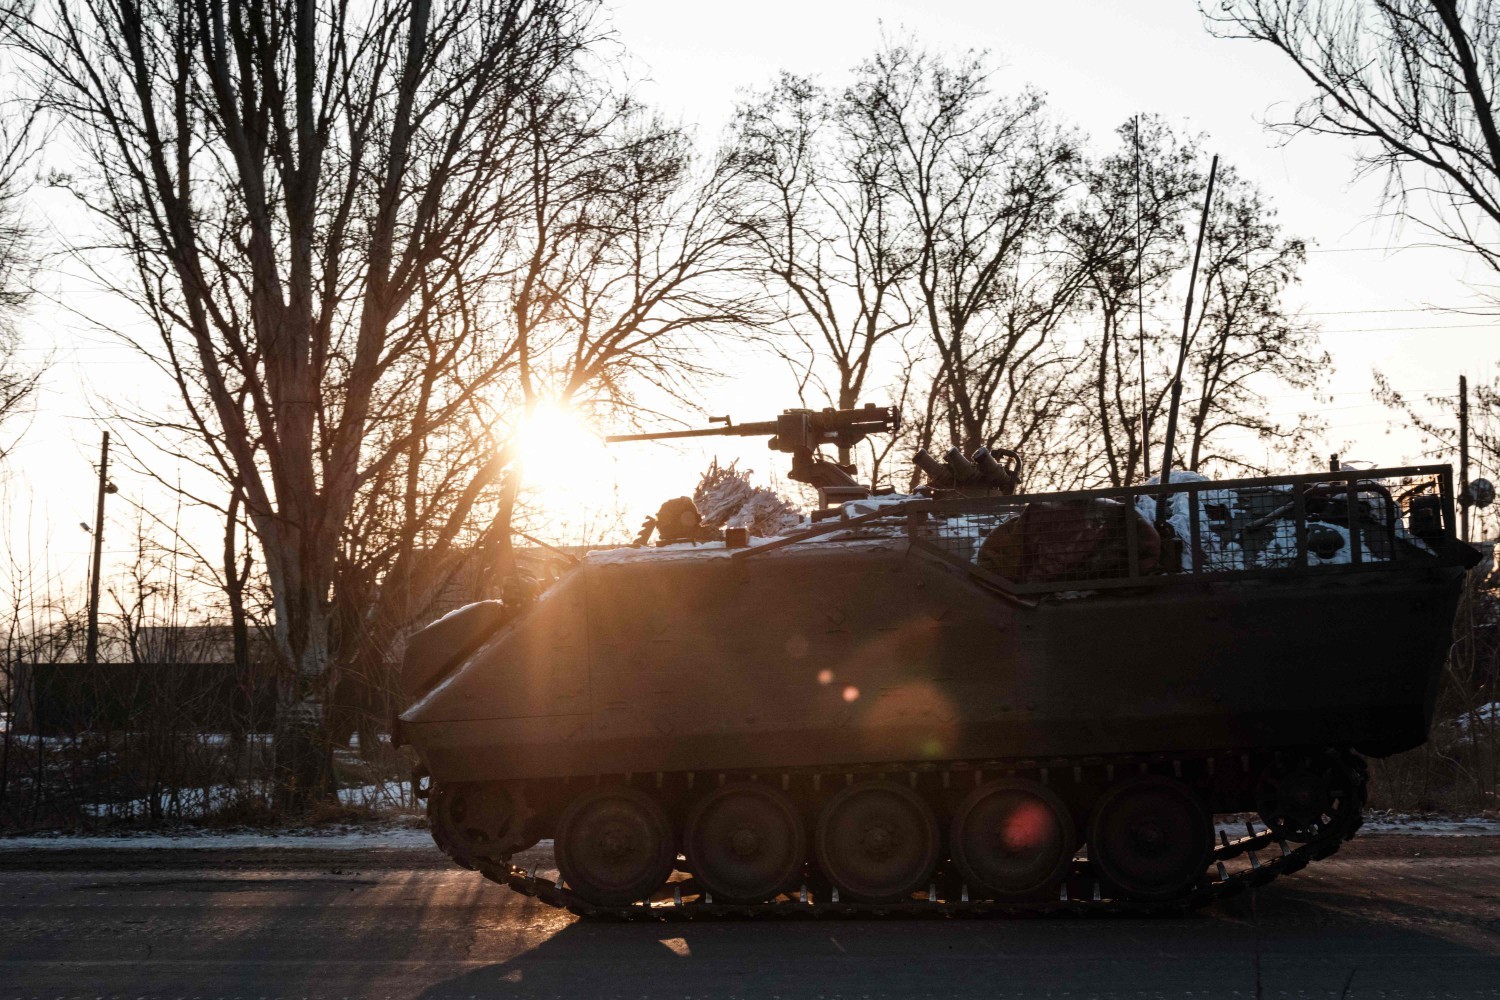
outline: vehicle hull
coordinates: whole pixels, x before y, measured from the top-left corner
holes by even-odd
[[[1419,745],[1426,737],[1464,570],[1452,565],[1216,581],[1184,575],[1147,586],[1051,597],[1031,607],[988,590],[961,569],[896,538],[810,544],[738,559],[725,550],[623,552],[586,560],[449,671],[443,681],[401,715],[401,733],[439,783],[607,774],[1054,758],[1338,745],[1384,754]]]

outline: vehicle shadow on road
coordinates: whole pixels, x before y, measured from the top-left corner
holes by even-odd
[[[528,952],[436,985],[423,995],[430,1000],[455,996],[704,997],[1002,997],[1066,991],[1087,995],[1220,995],[1228,993],[1347,996],[1487,990],[1500,978],[1500,924],[1489,911],[1490,945],[1473,935],[1475,920],[1452,921],[1407,900],[1372,906],[1367,898],[1328,890],[1313,892],[1262,891],[1194,914],[1165,917],[1042,917],[1025,919],[837,920],[632,924],[576,921]]]

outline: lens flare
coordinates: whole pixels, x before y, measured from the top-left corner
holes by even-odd
[[[1039,802],[1027,801],[1020,804],[1003,820],[999,836],[1004,850],[1010,853],[1025,853],[1044,843],[1052,836],[1053,818],[1049,810]]]
[[[597,477],[603,441],[580,412],[554,401],[539,403],[524,419],[516,431],[520,458],[527,484],[541,491],[572,490],[591,484]]]

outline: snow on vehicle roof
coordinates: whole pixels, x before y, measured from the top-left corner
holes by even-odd
[[[681,561],[727,559],[737,552],[744,553],[780,539],[774,538],[751,537],[749,549],[729,549],[722,542],[682,543],[649,547],[630,547],[589,552],[585,559],[585,564],[596,566],[629,563],[640,561]],[[795,551],[802,546],[836,542],[846,546],[851,545],[866,549],[891,549],[903,539],[896,537],[850,537],[845,531],[834,531],[825,535],[812,537],[784,550]],[[766,555],[775,556],[776,551]]]

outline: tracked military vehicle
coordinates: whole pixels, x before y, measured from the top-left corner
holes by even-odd
[[[416,749],[435,842],[455,860],[517,890],[584,914],[632,917],[1181,907],[1223,896],[1331,854],[1360,824],[1367,755],[1389,755],[1425,741],[1463,576],[1478,554],[1455,537],[1453,480],[1446,465],[1215,481],[1180,472],[1165,485],[1016,496],[1020,457],[1001,453],[919,458],[931,485],[913,496],[875,495],[817,449],[895,428],[894,411],[789,411],[773,421],[684,433],[763,433],[793,458],[793,476],[819,488],[823,510],[774,539],[707,531],[685,510],[657,522],[658,544],[590,553],[533,601],[473,605],[417,633],[407,650],[403,678],[411,702],[397,721],[397,740]],[[517,853],[551,839],[558,874],[515,867]],[[1250,815],[1233,837],[1213,823],[1215,814]]]

